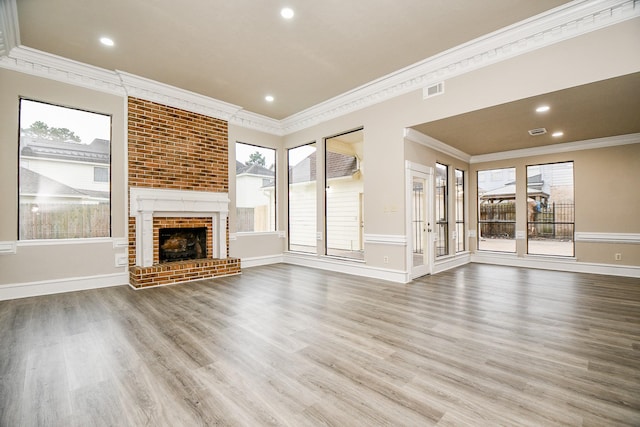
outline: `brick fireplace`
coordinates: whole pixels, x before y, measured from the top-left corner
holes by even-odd
[[[177,283],[240,273],[240,260],[228,257],[228,150],[227,125],[225,121],[136,98],[130,97],[128,101],[128,160],[129,204],[129,258],[130,284],[137,288]],[[160,262],[159,230],[166,228],[177,229],[206,228],[206,258]]]

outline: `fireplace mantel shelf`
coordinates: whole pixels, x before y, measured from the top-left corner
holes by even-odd
[[[156,217],[161,213],[176,213],[183,214],[187,212],[205,214],[210,214],[222,212],[228,213],[229,198],[227,193],[180,190],[148,188],[131,187],[130,192],[130,216],[136,216],[138,212],[152,212]]]
[[[135,187],[130,187],[130,205],[129,215],[136,218],[136,266],[147,267],[153,265],[153,217],[212,217],[212,241],[214,245],[214,257],[221,259],[226,258],[226,225],[229,202],[228,193],[166,189]]]

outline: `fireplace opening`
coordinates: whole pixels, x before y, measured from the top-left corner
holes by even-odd
[[[163,228],[159,229],[159,259],[160,263],[185,260],[206,258],[207,242],[206,244],[207,234],[207,227],[200,227],[198,228]]]

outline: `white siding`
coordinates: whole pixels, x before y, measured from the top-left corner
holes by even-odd
[[[298,245],[316,247],[316,234],[317,230],[316,219],[317,212],[316,205],[316,181],[297,184],[289,185],[289,238],[290,246]]]
[[[54,160],[35,158],[28,158],[28,169],[47,177],[62,183],[70,187],[82,190],[88,190],[110,192],[110,182],[94,182],[94,167],[104,167],[109,168],[109,164],[96,164]]]
[[[350,250],[361,250],[360,209],[360,194],[363,193],[363,184],[361,180],[347,179],[337,179],[329,182],[330,190],[327,195],[327,248],[331,249]]]

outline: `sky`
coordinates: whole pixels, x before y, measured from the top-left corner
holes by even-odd
[[[275,161],[275,151],[272,149],[241,143],[236,143],[236,160],[244,163],[249,160],[249,156],[257,151],[261,153],[265,158],[265,165],[268,169]],[[295,148],[288,151],[290,157],[289,160],[292,167],[315,151],[315,144]]]
[[[22,99],[20,109],[20,128],[27,128],[37,121],[41,121],[45,123],[50,127],[67,128],[79,136],[82,144],[90,144],[95,138],[110,140],[111,126],[111,116],[100,114],[38,102]]]

